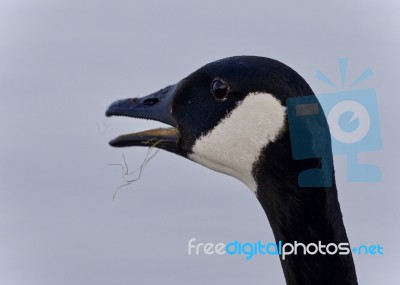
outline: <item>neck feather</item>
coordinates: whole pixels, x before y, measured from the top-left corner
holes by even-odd
[[[321,165],[316,159],[303,161],[293,161],[290,151],[284,151],[289,144],[287,137],[283,136],[278,143],[268,145],[263,151],[262,156],[255,166],[253,172],[257,182],[257,196],[268,218],[277,242],[294,244],[296,240],[306,245],[312,243],[326,245],[330,243],[349,243],[343,221],[337,194],[333,171],[332,170],[333,183],[332,187],[308,188],[302,188],[298,186],[298,175],[303,169],[316,168]],[[323,255],[318,253],[314,255],[304,254],[300,250],[297,255],[292,254],[285,256],[285,260],[280,258],[286,281],[288,285],[313,285],[328,284],[352,285],[357,284],[355,268],[351,253],[344,255]]]

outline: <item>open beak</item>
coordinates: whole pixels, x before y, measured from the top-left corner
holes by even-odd
[[[162,128],[149,130],[130,134],[122,135],[110,141],[110,145],[114,147],[143,146],[153,146],[173,152],[177,152],[178,146],[179,132],[177,129],[177,124],[171,113],[173,99],[176,91],[177,85],[171,85],[157,92],[141,98],[130,98],[116,101],[110,105],[106,112],[106,117],[115,116],[125,116],[134,118],[138,118],[154,120],[170,125],[172,128]]]

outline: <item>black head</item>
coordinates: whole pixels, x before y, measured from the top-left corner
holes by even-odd
[[[177,83],[145,97],[120,100],[113,103],[106,112],[106,116],[124,116],[156,120],[171,125],[172,129],[159,129],[121,136],[110,142],[112,146],[118,147],[135,146],[149,146],[158,142],[157,147],[173,152],[180,155],[187,156],[191,153],[196,140],[210,132],[225,118],[251,93],[267,93],[272,95],[285,107],[287,98],[295,96],[309,95],[313,94],[308,84],[293,70],[287,66],[275,60],[256,56],[238,56],[227,58],[210,63],[199,69]]]
[[[188,158],[209,168],[236,177],[256,192],[260,160],[266,160],[272,171],[284,165],[286,170],[290,166],[296,168],[293,172],[298,174],[305,168],[322,168],[321,163],[317,160],[300,164],[294,160],[292,153],[293,139],[289,133],[288,116],[294,109],[288,109],[288,102],[295,97],[307,98],[305,106],[309,106],[320,111],[318,116],[311,116],[312,120],[301,121],[291,134],[298,132],[296,142],[316,157],[326,156],[324,160],[327,170],[332,169],[332,163],[329,131],[323,111],[306,81],[295,71],[282,63],[272,59],[253,56],[238,56],[227,58],[210,63],[202,67],[177,83],[145,97],[120,100],[113,103],[106,112],[106,116],[124,116],[156,120],[170,125],[172,128],[162,128],[124,135],[112,140],[109,144],[115,147],[140,146],[154,146]],[[318,180],[333,180],[328,170],[318,177]],[[279,153],[264,154],[272,149],[279,149]],[[285,158],[284,163],[279,163],[281,158]],[[324,130],[318,134],[319,130]]]

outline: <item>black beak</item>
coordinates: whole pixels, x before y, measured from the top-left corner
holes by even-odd
[[[106,116],[123,116],[154,120],[170,125],[172,128],[150,130],[141,132],[124,135],[118,137],[110,142],[110,145],[116,147],[139,146],[155,146],[169,151],[176,152],[179,135],[177,128],[177,124],[172,114],[172,104],[177,88],[177,84],[167,87],[157,92],[141,98],[132,98],[119,100],[111,104],[106,111]]]

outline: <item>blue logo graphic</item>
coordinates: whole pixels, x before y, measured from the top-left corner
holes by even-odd
[[[332,186],[332,157],[330,153],[331,142],[333,155],[343,154],[347,156],[347,180],[353,182],[378,182],[381,178],[380,169],[374,165],[362,164],[358,162],[358,153],[374,151],[382,148],[379,124],[379,120],[375,90],[371,88],[344,90],[348,59],[339,59],[339,65],[342,91],[323,94],[290,98],[287,101],[288,118],[292,147],[293,158],[297,160],[316,158],[321,160],[321,169],[308,169],[300,173],[298,178],[300,187],[327,187]],[[372,75],[372,71],[368,68],[347,87],[351,88]],[[338,87],[323,73],[319,70],[316,74],[317,79],[338,90]],[[323,112],[327,116],[325,121]]]

